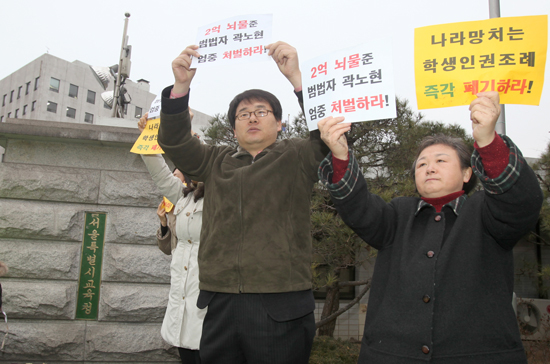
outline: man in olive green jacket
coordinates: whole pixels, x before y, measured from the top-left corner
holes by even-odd
[[[190,135],[189,100],[189,87],[196,70],[191,68],[191,56],[198,57],[197,46],[189,46],[172,62],[175,84],[163,91],[159,144],[180,170],[194,179],[205,182],[206,189],[199,256],[201,294],[197,305],[209,308],[204,324],[200,350],[202,363],[307,363],[315,331],[313,311],[314,301],[311,289],[311,271],[312,251],[310,231],[310,199],[319,164],[329,151],[317,131],[311,132],[309,139],[276,140],[281,127],[282,111],[278,99],[268,92],[261,90],[248,90],[236,96],[230,105],[228,116],[239,144],[238,148],[202,145]],[[296,49],[285,43],[277,42],[266,47],[283,74],[292,84],[301,103],[301,77]]]

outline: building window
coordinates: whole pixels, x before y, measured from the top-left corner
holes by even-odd
[[[21,85],[18,89],[18,92],[17,99],[19,99],[21,95],[22,87]]]
[[[50,90],[55,92],[59,92],[60,82],[59,80],[52,77],[50,81]]]
[[[28,95],[30,87],[31,82],[30,81],[26,83],[26,88],[25,95]]]
[[[19,109],[16,109],[15,111],[14,118],[18,119],[16,118],[18,118]]]
[[[87,123],[93,124],[93,114],[92,114],[85,112],[85,117],[84,121]]]
[[[71,84],[70,83],[69,93],[69,97],[77,98],[78,96],[78,86]]]
[[[39,82],[39,78],[41,77],[36,77],[35,80],[34,86],[34,90],[37,90],[38,88]]]
[[[87,102],[91,104],[95,104],[95,100],[96,94],[94,91],[88,90],[87,97]]]
[[[4,122],[3,121],[4,116],[2,116],[4,115],[0,116],[0,122]]]
[[[12,103],[14,94],[14,90],[12,90],[10,94],[10,103]]]
[[[339,276],[340,281],[355,281],[355,267],[352,266],[341,270],[340,269]],[[347,300],[353,300],[355,297],[355,286],[347,286],[341,288],[339,295],[340,295],[340,299]],[[325,264],[320,264],[315,268],[321,279],[324,280],[329,272],[329,267]],[[314,298],[319,300],[328,298],[327,297],[326,287],[314,291]]]
[[[74,119],[76,116],[76,109],[69,107],[67,107],[66,114],[67,117],[72,118]]]
[[[54,113],[58,112],[57,111],[57,103],[56,103],[49,101],[48,100],[47,107],[47,111]]]
[[[9,112],[7,116],[7,118],[11,118],[11,112]]]
[[[36,102],[37,101],[33,101],[31,107],[31,111],[34,111],[35,110]]]
[[[111,105],[110,107],[105,101],[104,104],[104,108],[107,109],[111,109]]]
[[[26,115],[27,110],[27,106],[29,105],[24,105],[22,115]]]
[[[141,118],[142,114],[142,108],[136,106],[135,109],[135,117],[137,118]]]
[[[3,97],[2,107],[3,106],[5,106],[6,98],[7,98],[7,94],[6,93]]]

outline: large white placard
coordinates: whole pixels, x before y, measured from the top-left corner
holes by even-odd
[[[263,14],[261,15],[242,15],[222,20],[199,28],[196,43],[199,47],[198,51],[201,57],[192,61],[192,68],[198,68],[214,65],[224,65],[268,60],[268,50],[264,47],[271,43],[272,33],[272,14]]]
[[[316,58],[301,64],[305,114],[309,129],[313,130],[317,129],[317,122],[328,116],[344,116],[346,122],[358,122],[396,117],[395,93],[391,42],[387,39],[368,42],[351,48],[330,53]]]

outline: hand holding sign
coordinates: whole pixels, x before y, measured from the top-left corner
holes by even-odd
[[[490,144],[493,141],[495,132],[495,126],[501,111],[499,93],[495,91],[490,92],[477,93],[477,99],[473,100],[470,105],[470,117],[472,121],[473,136],[480,148]]]
[[[172,91],[175,93],[187,93],[189,90],[191,82],[196,72],[196,69],[192,68],[191,69],[192,57],[200,57],[199,51],[197,53],[198,46],[194,45],[190,45],[182,51],[180,55],[173,60],[172,65],[172,70],[175,78],[174,87]]]
[[[165,198],[166,200],[165,196],[157,208],[157,214],[160,220],[162,226],[167,226],[166,210],[165,203]]]
[[[302,88],[301,72],[299,67],[299,63],[297,51],[295,48],[284,42],[279,41],[265,47],[269,50],[268,55],[272,57],[281,72],[291,83],[295,89]]]
[[[320,131],[321,138],[330,149],[334,157],[343,160],[348,160],[348,145],[345,133],[351,129],[351,123],[341,123],[344,121],[344,117],[337,117],[335,118],[331,116],[323,119],[317,123]]]
[[[138,128],[141,134],[142,133],[143,133],[147,124],[147,121],[149,113],[147,111],[140,119],[138,122]]]

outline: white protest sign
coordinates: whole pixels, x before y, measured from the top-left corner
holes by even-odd
[[[316,130],[318,121],[329,116],[345,116],[345,122],[356,122],[396,117],[396,109],[391,41],[387,40],[370,41],[364,44],[318,57],[301,65],[305,114],[309,130]]]
[[[200,68],[210,65],[223,65],[234,64],[257,61],[265,61],[269,59],[268,55],[268,50],[264,46],[271,43],[272,33],[272,14],[265,14],[261,15],[246,15],[238,16],[222,20],[199,28],[196,43],[199,47],[198,51],[201,56],[199,59],[193,58],[192,63],[192,68]]]
[[[158,94],[154,101],[152,103],[150,108],[148,112],[148,119],[152,119],[159,118],[160,116],[161,105],[162,91],[158,93]]]

